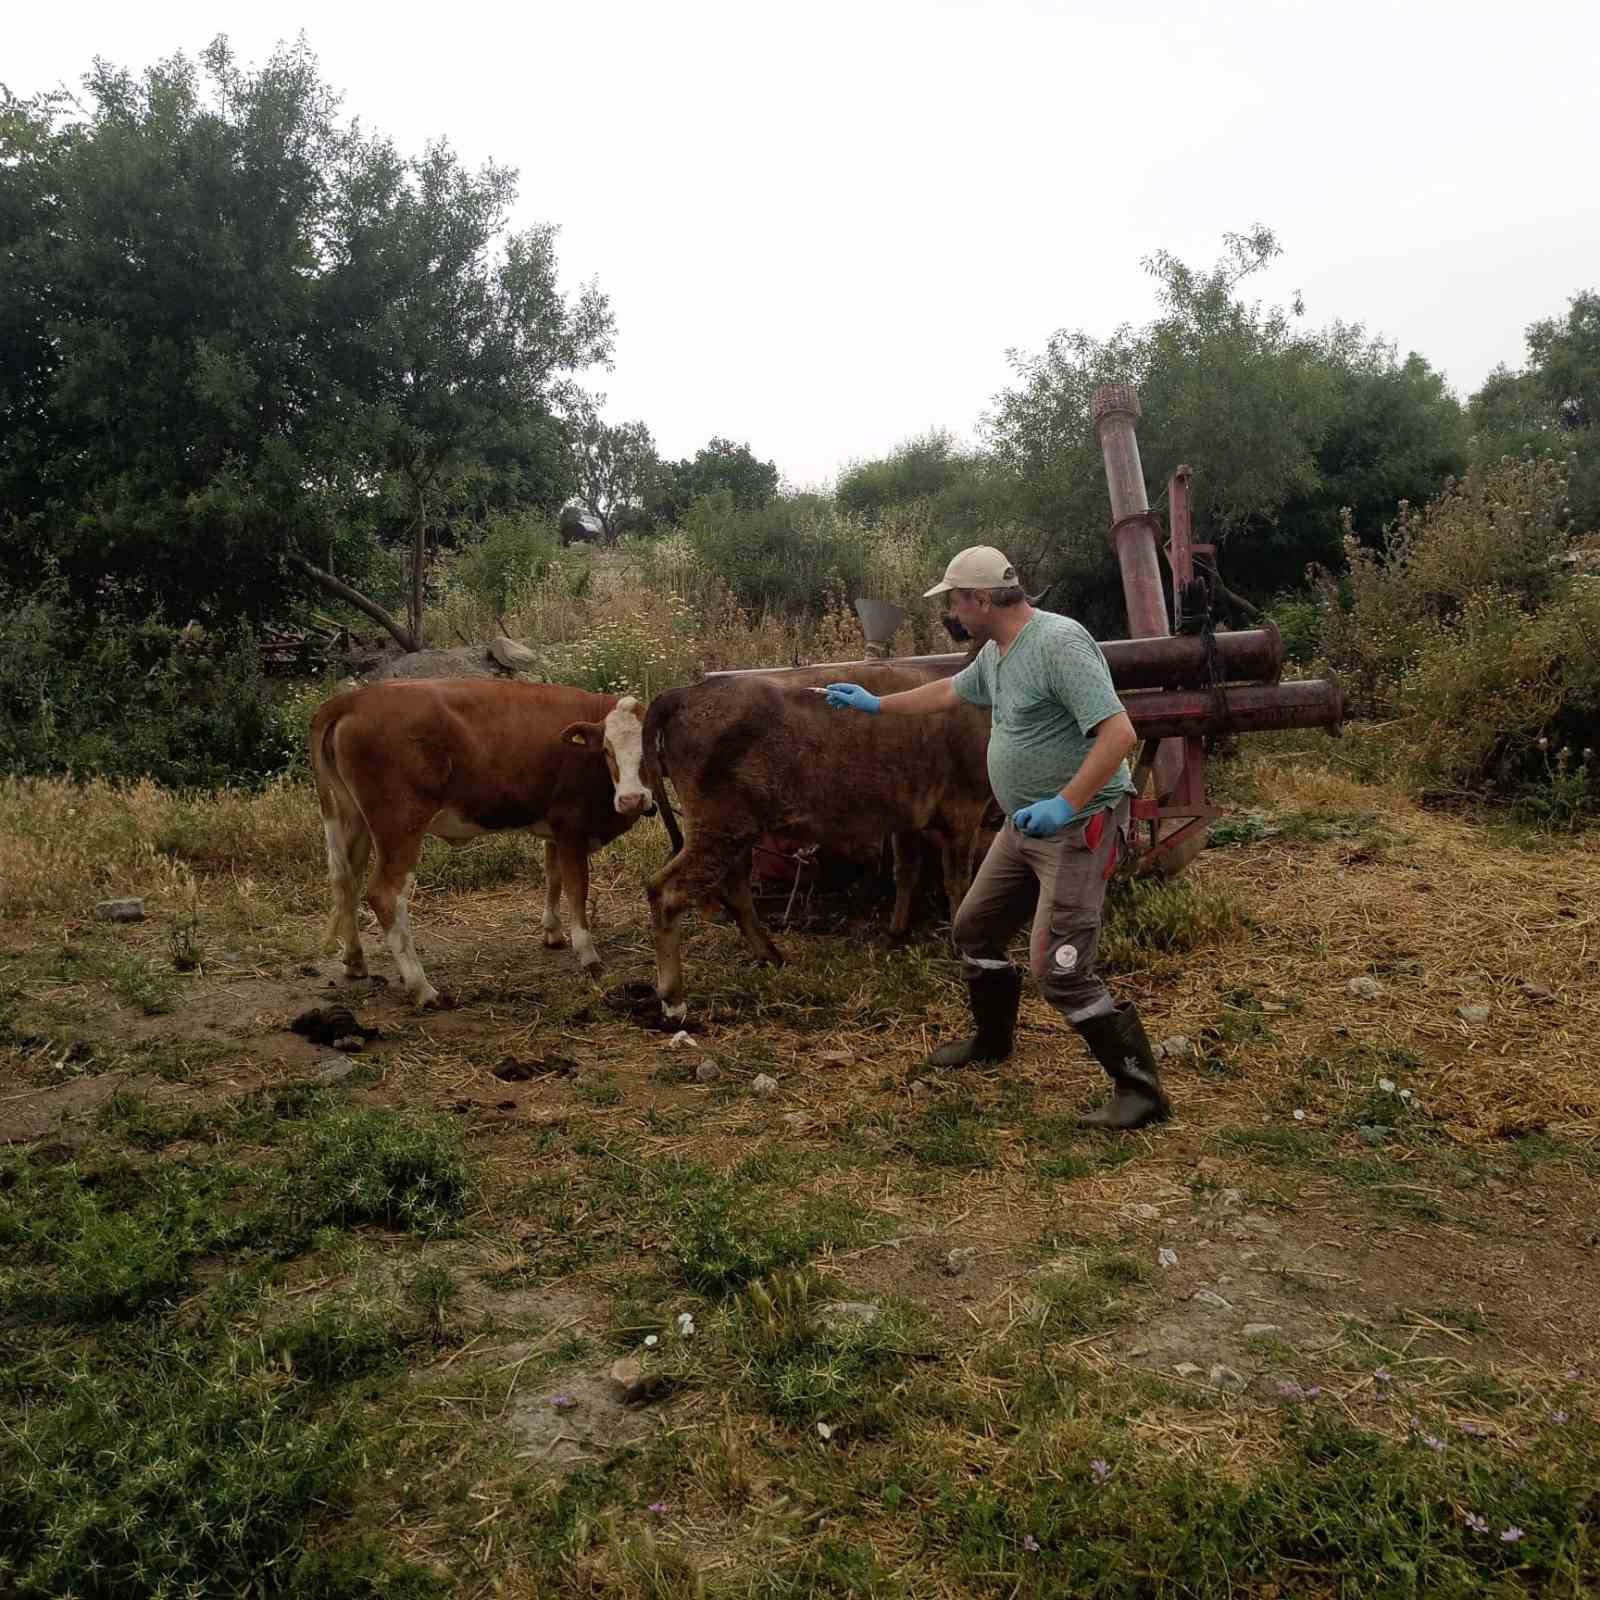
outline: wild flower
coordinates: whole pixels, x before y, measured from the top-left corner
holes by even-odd
[[[1444,1451],[1445,1447],[1444,1441],[1434,1435],[1423,1435],[1420,1440],[1421,1444],[1436,1453]]]
[[[1022,1547],[1026,1552],[1035,1553],[1039,1551],[1041,1547],[1038,1542],[1031,1533],[1024,1535],[1022,1542]]]
[[[1464,1515],[1464,1520],[1469,1528],[1478,1533],[1487,1533],[1489,1529],[1489,1524],[1486,1518],[1478,1514],[1469,1512]]]
[[[1524,1536],[1524,1530],[1515,1525],[1510,1525],[1501,1533],[1500,1538],[1503,1543],[1514,1543],[1521,1540]]]
[[[1089,1462],[1090,1469],[1097,1481],[1103,1483],[1109,1478],[1112,1470],[1110,1464],[1102,1458],[1095,1458]]]

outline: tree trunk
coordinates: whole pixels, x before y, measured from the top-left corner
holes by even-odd
[[[316,566],[299,554],[291,554],[290,561],[293,566],[327,593],[344,601],[382,626],[404,650],[411,651],[421,647],[412,635],[383,608],[328,572]]]
[[[413,542],[412,561],[411,614],[410,619],[413,641],[412,649],[423,649],[423,597],[426,554],[427,528],[425,496],[419,488],[417,517]]]

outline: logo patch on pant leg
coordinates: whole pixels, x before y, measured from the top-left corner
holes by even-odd
[[[1078,952],[1075,946],[1069,942],[1064,942],[1057,946],[1054,956],[1054,964],[1060,972],[1069,973],[1076,969],[1078,958]]]

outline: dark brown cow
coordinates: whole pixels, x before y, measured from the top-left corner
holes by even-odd
[[[646,715],[643,736],[645,763],[675,846],[675,855],[648,885],[658,964],[657,990],[667,1017],[679,1021],[684,1015],[680,918],[689,904],[715,898],[729,907],[757,958],[781,962],[781,954],[755,910],[749,883],[751,847],[764,834],[795,836],[843,854],[871,855],[885,835],[927,834],[959,848],[974,838],[990,796],[985,773],[988,717],[971,706],[923,717],[869,717],[836,712],[810,687],[761,678],[715,679],[657,696]],[[659,783],[671,780],[684,815],[686,836],[680,835]],[[914,685],[888,676],[901,669],[872,669],[875,691]],[[959,900],[965,879],[950,891]]]
[[[594,972],[600,964],[587,923],[588,856],[656,807],[640,776],[642,708],[637,700],[550,685],[473,678],[376,682],[339,695],[320,706],[311,724],[310,751],[326,838],[334,905],[326,941],[330,949],[342,943],[345,973],[355,979],[367,973],[355,912],[371,852],[377,861],[366,895],[414,1004],[437,1005],[440,997],[424,975],[412,938],[406,904],[426,835],[458,846],[486,832],[529,829],[546,839],[545,946],[564,945],[557,908],[564,891],[573,924],[572,942],[584,969]]]
[[[954,775],[959,783],[970,785],[972,830],[959,834],[900,832],[891,834],[896,896],[889,923],[890,939],[898,942],[908,936],[915,893],[921,875],[924,839],[939,851],[949,911],[952,920],[994,833],[981,822],[990,793],[986,773],[986,754],[990,717],[986,710],[967,708],[957,716],[946,750],[959,767]],[[821,687],[845,678],[880,696],[911,689],[944,675],[930,668],[883,662],[852,662],[799,671],[785,669],[769,681],[792,688]],[[784,837],[784,845],[808,842]],[[775,840],[769,835],[764,842],[770,846]]]

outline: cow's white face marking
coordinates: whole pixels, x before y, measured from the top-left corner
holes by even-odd
[[[616,811],[625,814],[651,813],[654,809],[653,799],[641,776],[643,751],[642,740],[643,716],[639,701],[630,695],[622,698],[607,716],[604,725],[605,748],[612,766]]]

